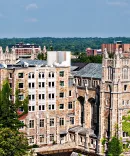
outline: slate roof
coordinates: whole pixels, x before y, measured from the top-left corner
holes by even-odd
[[[72,62],[71,64],[72,68],[73,66],[77,66],[76,70],[75,68],[74,71],[78,71],[87,65],[89,63],[76,62]]]
[[[42,66],[47,65],[47,61],[39,60],[35,60],[23,59],[19,59],[21,60],[17,63],[15,64],[19,65],[23,65],[21,64],[26,63],[30,65],[39,66],[44,65]]]
[[[91,78],[97,78],[101,79],[102,77],[102,64],[94,63],[90,63],[88,64],[84,67],[75,73],[74,76],[84,77]]]

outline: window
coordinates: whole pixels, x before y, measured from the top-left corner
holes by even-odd
[[[45,94],[39,94],[39,100],[41,100],[45,99]]]
[[[23,107],[19,107],[18,109],[21,113],[22,112],[24,111]]]
[[[49,104],[49,110],[54,110],[55,109],[55,105],[53,104]]]
[[[128,68],[123,68],[123,79],[128,79]]]
[[[39,105],[39,110],[45,110],[45,105]]]
[[[64,118],[60,118],[60,126],[63,126],[64,124]]]
[[[39,88],[42,88],[40,87],[44,88],[45,87],[44,83],[45,84],[44,82],[39,82]]]
[[[24,74],[22,73],[18,73],[18,78],[23,78]]]
[[[24,124],[24,121],[21,120],[21,122],[20,120],[21,124]],[[22,129],[25,127],[23,126],[21,127],[19,128]]]
[[[9,78],[12,78],[12,73],[9,73]]]
[[[52,93],[52,99],[54,99],[54,93]]]
[[[29,95],[29,100],[32,101],[30,100],[35,100],[35,95],[33,94],[31,95]]]
[[[48,85],[50,87],[54,87],[54,82],[49,82]]]
[[[64,97],[64,93],[62,91],[60,94],[61,99],[62,98]]]
[[[50,141],[54,141],[54,134],[50,134]]]
[[[12,88],[12,83],[9,83],[10,88]]]
[[[64,104],[60,104],[59,107],[59,109],[64,109]]]
[[[70,124],[74,124],[74,117],[70,117]]]
[[[54,73],[53,72],[49,72],[49,76],[48,74],[49,78],[54,78]]]
[[[44,135],[40,135],[40,143],[44,142]]]
[[[30,88],[34,88],[35,86],[35,84],[33,83],[28,83],[28,87]]]
[[[39,75],[39,79],[44,78],[44,73],[40,72]]]
[[[30,80],[32,78],[33,80],[34,76],[34,73],[30,73],[29,72],[28,77]]]
[[[69,96],[71,96],[71,90],[69,90]]]
[[[60,77],[64,77],[64,71],[60,71],[59,73]]]
[[[52,82],[52,87],[54,87],[54,82]]]
[[[60,86],[64,86],[64,81],[60,81]]]
[[[54,73],[52,73],[52,77],[54,78]]]
[[[50,121],[50,127],[53,126],[54,126],[54,118],[51,118]]]
[[[68,102],[68,109],[73,109],[73,107],[72,102]]]
[[[44,119],[40,119],[40,127],[44,127]]]
[[[34,120],[29,120],[29,128],[34,128]]]
[[[29,111],[35,111],[35,106],[29,106]]]
[[[127,89],[127,85],[124,85],[124,91],[128,90]]]
[[[50,99],[54,99],[54,93],[50,94],[52,93],[49,93],[48,98]]]
[[[21,102],[24,98],[23,94],[22,94],[20,95],[19,96],[19,100],[21,100]]]
[[[122,104],[123,105],[125,105],[125,101],[123,99]]]
[[[19,88],[23,88],[23,83],[19,83]]]
[[[113,79],[113,75],[114,71],[112,67],[110,65],[108,68],[108,80],[112,80]]]
[[[12,95],[10,95],[9,98],[9,100],[12,100]]]
[[[34,136],[30,136],[29,139],[29,143],[32,144],[34,143]]]

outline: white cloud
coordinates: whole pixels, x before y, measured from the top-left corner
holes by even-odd
[[[38,19],[34,18],[30,18],[24,21],[29,22],[33,23],[38,22]]]
[[[37,4],[33,3],[30,4],[29,4],[26,6],[26,10],[38,9],[38,8]]]
[[[111,0],[107,0],[107,4],[109,5],[116,6],[127,6],[129,4],[124,0],[113,0],[115,1]]]

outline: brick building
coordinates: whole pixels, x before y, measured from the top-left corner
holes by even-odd
[[[105,47],[109,53],[114,53],[116,50],[117,48],[119,50],[121,48],[124,54],[124,55],[128,56],[130,52],[130,44],[125,44],[121,42],[123,41],[116,41],[116,42],[108,44],[102,44],[101,48],[104,53]]]
[[[100,49],[96,49],[86,48],[86,52],[87,56],[91,56],[102,55],[102,50]]]

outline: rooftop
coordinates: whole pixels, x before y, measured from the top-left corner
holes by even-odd
[[[85,77],[90,78],[94,78],[101,79],[102,77],[102,64],[96,63],[90,63],[88,64],[78,71],[74,73],[74,76]]]

